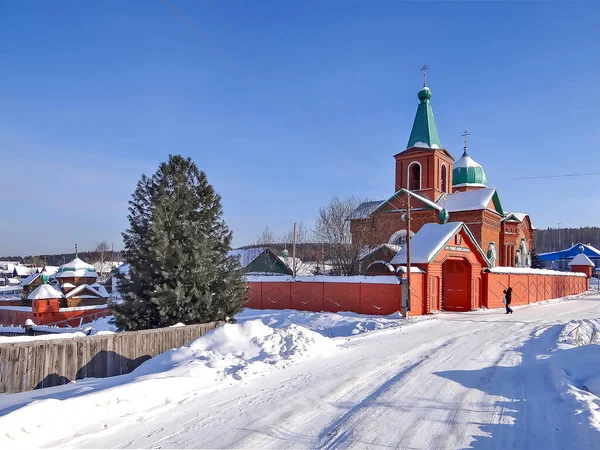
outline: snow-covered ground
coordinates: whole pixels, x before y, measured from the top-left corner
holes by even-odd
[[[286,448],[383,447],[406,448],[600,448],[600,427],[595,409],[600,401],[592,392],[599,369],[596,339],[598,321],[580,320],[600,317],[600,294],[515,309],[515,313],[508,316],[497,310],[438,315],[432,320],[418,320],[407,324],[396,317],[369,318],[350,314],[317,314],[286,311],[246,311],[240,315],[238,324],[221,327],[184,348],[172,350],[143,364],[131,374],[107,379],[85,380],[65,386],[0,397],[0,447],[155,448]]]

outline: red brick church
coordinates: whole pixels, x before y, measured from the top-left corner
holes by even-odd
[[[407,195],[411,194],[411,236],[419,231],[425,224],[446,222],[449,218],[451,222],[463,222],[486,255],[491,266],[530,267],[530,252],[532,248],[533,228],[528,214],[506,212],[503,208],[497,190],[488,186],[487,176],[483,167],[471,158],[467,145],[468,132],[464,132],[465,143],[462,155],[458,161],[441,145],[431,105],[432,91],[425,84],[418,94],[419,103],[406,149],[395,155],[395,176],[394,193],[388,199],[363,203],[356,209],[351,218],[352,241],[368,243],[374,249],[380,244],[403,245],[406,241],[406,223],[403,219],[406,209]]]

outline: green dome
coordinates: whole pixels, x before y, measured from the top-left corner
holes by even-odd
[[[453,187],[469,186],[482,187],[487,187],[487,176],[483,167],[471,158],[465,148],[465,150],[461,158],[454,163],[452,174],[453,179],[452,182]]]
[[[431,99],[432,97],[432,91],[426,86],[424,86],[418,93],[418,97],[421,102],[427,101]]]
[[[441,223],[443,224],[447,223],[449,219],[449,215],[448,211],[444,208],[439,213],[439,218]]]

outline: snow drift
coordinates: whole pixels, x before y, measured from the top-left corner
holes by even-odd
[[[273,327],[284,327],[294,324],[315,332],[330,338],[347,337],[369,332],[399,327],[419,321],[432,320],[432,316],[426,316],[415,318],[403,319],[399,313],[392,314],[388,316],[376,316],[362,315],[351,312],[343,312],[335,313],[321,312],[317,313],[313,312],[292,310],[264,310],[246,309],[236,316],[238,322],[243,323],[249,320],[260,320],[266,325]]]
[[[557,351],[552,355],[552,364],[555,383],[562,394],[571,404],[577,422],[595,433],[600,432],[600,344],[600,319],[584,319],[582,320],[573,320],[565,325],[558,339]],[[597,434],[590,434],[590,439],[597,438]]]
[[[203,377],[213,380],[220,380],[230,376],[236,380],[247,376],[260,374],[272,366],[277,368],[288,365],[292,361],[323,355],[337,347],[332,340],[310,330],[293,324],[280,328],[273,328],[256,319],[239,324],[227,324],[212,331],[186,346],[168,351],[146,362],[131,373],[137,377],[151,374],[156,377],[188,376],[195,377]]]

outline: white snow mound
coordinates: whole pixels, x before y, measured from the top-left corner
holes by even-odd
[[[260,320],[266,325],[277,328],[286,327],[292,324],[300,326],[330,338],[347,337],[364,333],[392,328],[400,327],[418,320],[424,320],[426,317],[403,319],[399,312],[386,316],[375,316],[363,315],[351,312],[341,312],[337,313],[300,311],[294,310],[259,310],[247,308],[236,315],[236,319],[240,324],[250,320]]]
[[[274,366],[278,368],[286,366],[293,361],[323,355],[337,347],[332,340],[305,328],[292,324],[282,328],[273,328],[256,319],[240,324],[227,324],[210,332],[186,346],[168,351],[144,363],[131,374],[137,377],[148,375],[154,377],[170,377],[174,376],[193,377],[204,377],[217,380],[231,377],[238,380],[247,376],[258,375]]]

